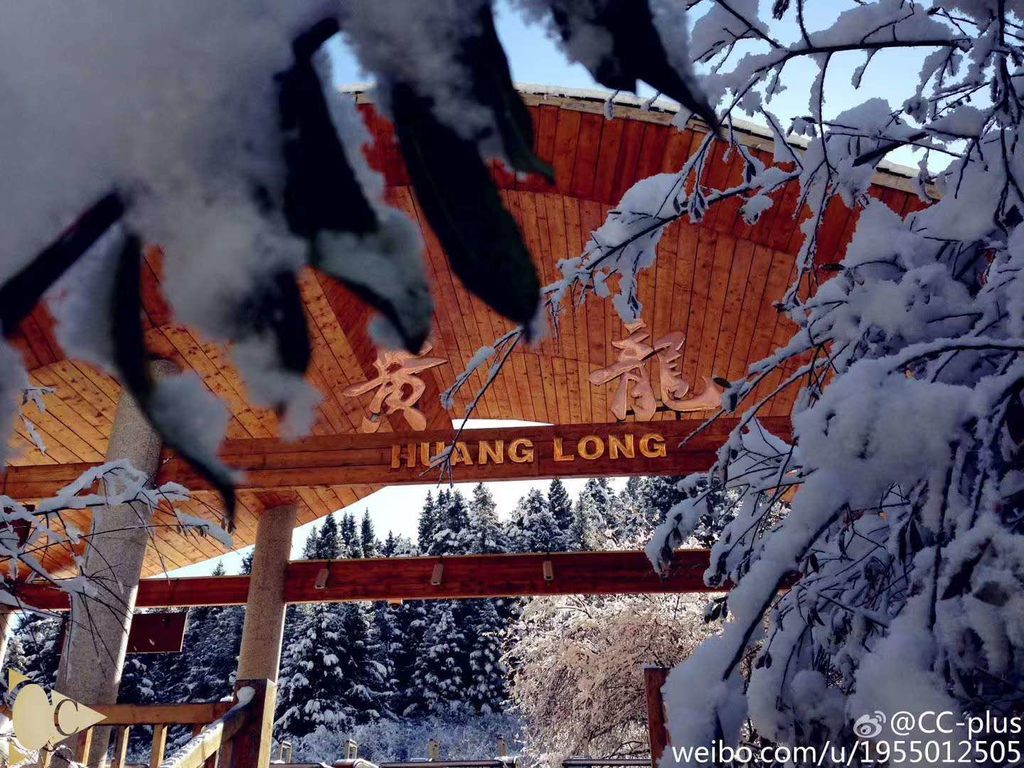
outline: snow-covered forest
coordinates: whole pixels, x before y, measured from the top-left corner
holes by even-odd
[[[284,437],[308,432],[319,396],[306,377],[311,353],[297,281],[300,269],[316,269],[346,284],[376,311],[372,339],[416,353],[431,331],[433,304],[416,226],[381,200],[382,182],[360,151],[368,137],[353,102],[333,88],[324,43],[339,32],[374,81],[379,108],[392,122],[411,181],[453,276],[508,324],[474,353],[440,400],[467,418],[515,351],[537,340],[586,302],[608,301],[624,324],[642,318],[639,275],[655,265],[663,232],[680,219],[695,225],[732,204],[749,224],[787,207],[796,229],[792,273],[775,306],[793,326],[789,339],[729,379],[721,379],[721,414],[739,419],[710,473],[689,478],[647,547],[655,568],[700,530],[714,538],[707,584],[732,589],[716,614],[716,630],[672,673],[665,688],[672,744],[859,744],[852,722],[867,712],[947,711],[955,717],[1018,713],[1024,703],[1024,146],[1024,3],[1020,0],[837,0],[812,24],[808,9],[834,0],[516,0],[515,12],[547,29],[564,54],[609,90],[650,87],[679,104],[678,128],[702,120],[701,141],[679,165],[633,184],[575,257],[560,261],[555,280],[544,287],[516,224],[502,203],[486,163],[551,179],[553,170],[534,155],[530,118],[512,80],[490,2],[164,2],[145,5],[112,0],[70,13],[56,0],[5,3],[0,21],[0,86],[11,107],[0,112],[2,325],[8,336],[56,283],[56,336],[68,353],[115,374],[161,437],[220,493],[224,528],[233,528],[235,475],[216,453],[228,425],[227,408],[193,371],[157,382],[148,373],[139,276],[144,242],[167,249],[165,294],[177,320],[230,350],[253,402],[276,411]],[[281,713],[298,731],[394,713],[414,716],[462,706],[479,711],[495,707],[494,650],[463,658],[450,639],[472,627],[501,626],[501,610],[489,603],[471,619],[440,603],[421,617],[423,663],[402,672],[424,695],[408,702],[388,662],[369,659],[385,632],[364,608],[295,610]],[[3,543],[10,562],[56,583],[30,550],[44,538],[75,551],[81,532],[47,528],[63,509],[135,500],[150,511],[163,499],[185,499],[188,490],[172,483],[157,493],[128,465],[96,470],[126,479],[113,499],[89,494],[96,473],[31,509],[13,499],[5,501]],[[548,550],[641,536],[646,525],[562,517],[531,494],[519,508],[524,546]],[[445,495],[423,520],[427,551],[458,551],[475,501]],[[906,178],[921,205],[895,212],[871,191],[875,172],[898,151],[918,165]],[[28,382],[20,353],[0,342],[0,428],[9,433]],[[327,653],[319,641],[344,632],[367,640],[329,661],[345,675],[303,676],[306,653]],[[867,77],[892,51],[914,51],[914,66],[887,73],[904,87],[898,98]],[[847,244],[836,254],[823,246],[826,223],[840,209],[858,212]],[[797,393],[785,437],[769,433],[759,419],[781,393]],[[752,153],[733,130],[739,118],[756,120],[773,138],[771,156]],[[365,547],[354,521],[318,534],[311,548]],[[743,178],[713,180],[714,157],[742,157]],[[776,111],[787,88],[807,97],[798,111]],[[88,578],[62,580],[64,590],[85,594]],[[481,547],[498,543],[496,528],[477,531]],[[19,543],[15,522],[29,527],[28,547]],[[359,716],[334,701],[360,702]],[[156,689],[139,674],[136,690]],[[337,685],[321,698],[311,687]]]
[[[525,748],[533,754],[564,750],[567,743],[602,750],[601,754],[624,754],[617,739],[582,742],[575,733],[566,734],[540,708],[536,688],[547,688],[548,669],[539,666],[538,644],[558,639],[566,626],[565,619],[585,605],[591,618],[607,616],[618,629],[617,646],[589,659],[590,671],[601,661],[623,663],[618,689],[579,691],[590,706],[605,701],[603,710],[616,712],[633,738],[625,754],[644,754],[648,747],[635,735],[643,730],[642,668],[645,663],[677,663],[691,646],[681,628],[702,614],[689,603],[689,613],[663,608],[667,600],[541,599],[533,601],[503,600],[314,604],[288,608],[274,737],[291,741],[302,758],[328,760],[342,754],[346,738],[361,743],[361,755],[377,760],[425,757],[428,738],[440,740],[445,755],[460,758],[495,756],[498,737],[504,737],[511,751]],[[419,514],[417,542],[391,533],[379,537],[366,511],[359,520],[351,513],[332,514],[310,533],[303,548],[304,559],[388,557],[625,548],[646,540],[678,497],[674,477],[631,478],[617,493],[605,478],[588,480],[574,500],[559,480],[523,495],[509,519],[499,519],[491,493],[480,483],[468,497],[443,489],[428,493]],[[183,653],[129,655],[120,701],[140,704],[218,700],[231,693],[242,629],[242,607],[190,609]],[[8,663],[49,687],[56,675],[60,619],[28,614],[14,635]],[[643,631],[651,617],[660,617],[665,641],[658,651]],[[519,695],[512,691],[514,677],[511,667],[525,668]],[[632,706],[624,706],[621,698],[625,687],[633,688]],[[627,626],[613,618],[628,614],[639,622]],[[602,649],[588,640],[580,644],[596,653]],[[563,703],[575,701],[571,695],[558,696]],[[146,734],[135,736],[141,746]]]

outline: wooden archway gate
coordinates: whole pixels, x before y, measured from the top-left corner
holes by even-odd
[[[468,430],[458,436],[453,455],[451,479],[457,482],[485,482],[524,479],[646,475],[679,475],[707,470],[715,461],[717,452],[738,420],[727,416],[706,426],[703,418],[639,422],[511,427]],[[429,468],[429,459],[442,451],[457,435],[452,429],[417,432],[314,436],[287,443],[270,437],[229,440],[222,447],[221,456],[228,465],[245,473],[238,490],[281,490],[319,486],[424,484],[438,480],[438,470]],[[0,492],[15,499],[28,500],[48,496],[98,463],[10,466],[0,480]],[[209,490],[209,482],[173,454],[162,461],[155,480],[160,483],[175,481],[194,491]],[[770,417],[761,420],[764,427],[785,439],[792,429],[788,418]]]
[[[287,564],[283,593],[285,603],[426,600],[597,594],[697,593],[710,591],[701,578],[709,563],[709,551],[698,549],[677,550],[667,575],[657,575],[644,551],[613,551],[476,555],[440,557],[382,558],[324,561],[292,561]],[[136,608],[153,608],[246,605],[250,582],[249,576],[206,576],[152,579],[140,581]],[[49,585],[27,583],[18,585],[16,596],[26,603],[40,609],[59,611],[68,609],[68,595]]]

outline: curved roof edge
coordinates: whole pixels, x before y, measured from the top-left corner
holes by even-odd
[[[522,83],[515,84],[528,105],[550,105],[582,112],[605,114],[610,94],[606,91]],[[611,100],[613,116],[660,124],[671,124],[679,110],[678,104],[664,99],[644,99],[630,93],[618,92]],[[917,169],[883,160],[879,165],[872,183],[917,194],[917,187],[913,181],[918,175]],[[733,132],[743,144],[770,152],[774,149],[774,134],[764,126],[748,120],[733,119]],[[355,83],[339,86],[340,91],[355,94],[359,103],[374,103],[373,83]],[[687,128],[707,133],[707,126],[696,117],[690,116]],[[790,136],[786,140],[791,146],[803,149],[809,143],[804,137]]]

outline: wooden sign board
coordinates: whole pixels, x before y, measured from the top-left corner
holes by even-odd
[[[188,613],[184,611],[135,614],[133,618],[129,635],[127,652],[135,654],[152,653],[177,653],[182,651]]]
[[[702,430],[703,418],[687,418],[663,421],[544,426],[465,430],[453,446],[451,476],[441,477],[438,469],[430,467],[431,459],[451,445],[457,434],[452,430],[314,436],[288,443],[271,437],[228,440],[220,453],[226,465],[245,473],[238,490],[281,489],[326,486],[420,484],[446,480],[472,482],[569,477],[656,475],[679,475],[708,470],[737,419],[723,417]],[[4,475],[2,492],[15,499],[30,499],[50,495],[94,464],[10,466]],[[210,489],[209,482],[177,456],[169,455],[158,473],[158,482],[177,482],[192,490]],[[789,418],[763,418],[762,426],[784,439],[789,438],[791,427]]]
[[[566,425],[465,430],[452,447],[452,482],[480,482],[541,478],[686,474],[709,469],[736,419],[722,419],[683,444],[704,422],[701,418],[648,422]],[[432,483],[439,479],[439,470],[431,467],[431,459],[449,447],[456,435],[451,429],[406,433],[386,433],[313,437],[290,443],[268,438],[228,441],[221,454],[226,464],[245,472],[244,488],[269,488],[326,485],[383,485]],[[179,481],[191,489],[206,488],[209,484],[178,458],[165,463],[158,479]],[[788,437],[789,420],[773,420],[769,428]]]

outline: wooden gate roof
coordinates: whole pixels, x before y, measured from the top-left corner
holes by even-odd
[[[792,328],[773,306],[789,284],[800,237],[793,215],[796,189],[790,189],[754,227],[744,224],[737,199],[715,206],[698,226],[685,221],[671,225],[662,240],[657,264],[639,279],[643,316],[655,337],[670,331],[684,331],[683,374],[689,382],[711,375],[732,379],[787,338]],[[535,176],[519,180],[495,163],[492,170],[506,205],[519,224],[545,283],[558,278],[557,262],[580,254],[586,239],[633,183],[654,173],[677,171],[705,135],[698,125],[681,131],[669,125],[671,112],[617,103],[613,120],[606,119],[601,98],[527,90],[523,93],[534,121],[537,155],[554,166],[557,182],[551,186]],[[608,388],[591,386],[588,375],[612,362],[612,343],[626,334],[609,301],[591,301],[564,318],[559,337],[514,352],[506,369],[480,403],[476,417],[572,424],[609,422]],[[120,391],[117,381],[81,361],[67,359],[54,338],[50,314],[41,306],[23,324],[15,343],[26,357],[34,385],[54,388],[44,414],[27,405],[24,411],[47,444],[46,455],[36,449],[23,425],[18,423],[11,466],[31,468],[37,478],[53,477],[53,491],[75,463],[102,461]],[[452,415],[442,410],[438,398],[478,348],[500,336],[510,325],[464,291],[451,273],[414,197],[389,124],[362,95],[360,101],[374,141],[366,152],[371,165],[385,175],[387,200],[420,223],[426,245],[426,260],[436,304],[432,355],[446,362],[426,372],[427,392],[420,402],[430,429],[449,428]],[[341,395],[346,386],[372,378],[376,352],[365,327],[370,311],[336,282],[308,270],[300,276],[314,351],[309,379],[325,396],[312,434],[325,436],[355,433],[363,414],[362,402]],[[232,411],[228,437],[236,442],[277,435],[276,416],[247,404],[244,386],[224,350],[175,320],[160,293],[162,260],[156,249],[149,251],[143,277],[147,343],[153,352],[197,373]],[[183,537],[164,514],[145,568],[150,575],[219,555],[223,548],[212,538]],[[300,522],[307,522],[351,504],[376,489],[365,485],[300,485],[290,489],[300,501]],[[828,211],[821,246],[826,258],[836,259],[853,232],[856,214],[837,204]],[[921,206],[905,176],[883,171],[870,192],[900,213]],[[241,491],[236,546],[253,543],[257,515],[271,500],[259,489]],[[718,145],[707,170],[708,186],[721,188],[742,180],[742,158]],[[771,164],[772,141],[753,130],[742,137],[765,162]],[[184,511],[211,516],[218,500],[202,490]],[[470,395],[483,383],[479,374],[455,401],[455,415],[464,414]],[[795,391],[777,400],[765,415],[785,416]],[[393,417],[381,430],[407,430],[403,420]],[[780,382],[776,374],[761,385],[766,392]],[[75,523],[87,530],[88,520],[77,514]],[[676,418],[672,413],[657,413],[655,419]]]

